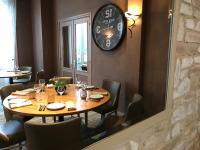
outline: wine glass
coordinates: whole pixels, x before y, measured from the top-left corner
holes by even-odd
[[[77,77],[76,76],[76,81],[77,87],[81,87],[81,83],[82,83],[80,79],[79,81]]]
[[[41,91],[44,91],[45,89],[45,79],[39,79],[39,85],[41,89]]]
[[[35,89],[36,93],[39,93],[41,90],[41,88],[39,84],[34,84],[34,91]]]
[[[58,91],[59,95],[63,95],[65,91],[65,88],[61,86],[58,86],[57,89],[57,93]]]

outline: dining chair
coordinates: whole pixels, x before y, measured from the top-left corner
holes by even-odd
[[[118,131],[128,127],[133,124],[138,122],[143,119],[142,117],[138,118],[138,114],[141,113],[141,105],[143,101],[143,97],[139,94],[134,94],[133,99],[130,101],[128,105],[127,110],[124,115],[113,115],[113,113],[110,113],[101,120],[96,127],[96,128],[91,129],[93,128],[89,128],[90,136],[98,135],[96,134],[102,133],[100,137],[101,138],[105,137],[117,132]]]
[[[121,84],[120,82],[110,80],[106,79],[103,80],[102,88],[103,88],[110,92],[111,96],[110,101],[106,104],[101,107],[98,108],[94,110],[96,112],[101,114],[101,118],[104,118],[105,114],[111,112],[115,112],[116,116],[117,115],[117,111],[119,99]]]
[[[13,83],[27,83],[31,82],[32,77],[31,79],[32,75],[30,74],[22,77],[17,77],[13,79]],[[21,71],[27,71],[32,72],[32,67],[28,66],[21,66],[17,69]]]
[[[22,146],[21,142],[26,140],[25,136],[24,127],[24,123],[22,121],[18,120],[11,120],[7,122],[6,123],[0,124],[0,149],[6,148],[4,149],[11,149],[7,147],[9,147],[12,146],[13,148],[16,147],[12,145],[18,144],[19,150],[22,150]]]
[[[27,146],[29,150],[80,150],[80,134],[81,118],[73,118],[71,119],[66,121],[54,123],[49,123],[43,124],[34,122],[30,120],[25,123],[25,132],[27,140]]]
[[[8,96],[13,92],[17,91],[18,90],[22,90],[27,88],[28,87],[30,86],[25,84],[19,83],[16,84],[12,84],[5,86],[0,89],[0,93],[2,102],[3,104],[4,99]],[[17,118],[23,119],[25,121],[33,117],[28,116],[24,116],[24,117],[16,115],[14,115],[4,107],[3,108],[6,121],[8,121],[16,117]]]

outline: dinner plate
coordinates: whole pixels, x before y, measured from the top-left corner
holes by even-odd
[[[12,98],[14,99],[10,99],[9,102],[11,104],[13,104],[22,103],[26,101],[26,99],[16,98]]]
[[[46,105],[47,109],[52,110],[59,110],[64,108],[65,106],[65,104],[63,103],[50,103],[52,104],[48,104],[47,107]]]
[[[86,86],[86,89],[91,89],[95,88],[95,86],[91,86],[93,85],[89,86]]]
[[[103,95],[99,94],[94,94],[89,96],[91,97],[89,98],[94,99],[100,99],[104,97]]]
[[[30,72],[31,71],[21,71],[22,74],[26,74]]]

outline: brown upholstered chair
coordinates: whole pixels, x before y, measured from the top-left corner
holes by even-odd
[[[21,83],[17,84],[13,84],[5,86],[3,88],[2,87],[0,91],[1,95],[1,99],[3,103],[3,100],[13,92],[15,92],[17,90],[23,90],[24,88],[23,84],[19,84]],[[6,121],[8,121],[12,119],[13,119],[13,114],[5,108],[3,108],[5,117],[6,119]]]
[[[106,113],[112,112],[116,112],[115,113],[117,116],[117,112],[119,97],[120,93],[121,83],[119,82],[105,79],[104,81],[103,79],[103,83],[102,88],[103,88],[109,91],[111,95],[111,98],[109,102],[105,105],[94,110],[96,112],[101,114],[102,118],[104,117]]]
[[[31,120],[25,123],[25,132],[27,140],[27,145],[29,150],[79,150],[80,148],[80,134],[81,118],[75,118],[62,122],[46,124],[42,124],[31,122]]]
[[[32,74],[21,77],[16,77],[13,81],[13,83],[27,83],[31,82],[32,78],[31,79],[32,76],[30,75]],[[27,71],[32,72],[32,67],[28,66],[20,66],[18,69],[22,71]]]
[[[126,113],[125,111],[125,115],[117,116],[110,113],[99,123],[95,129],[90,129],[90,133],[92,137],[93,136],[100,133],[103,133],[101,138],[112,134],[135,123],[144,119],[145,118],[138,118],[138,114],[141,113],[141,104],[143,101],[143,97],[139,94],[135,94],[133,97],[132,101],[129,103]],[[140,114],[141,117],[144,114]]]
[[[0,124],[0,149],[3,148],[11,146],[16,144],[19,143],[19,149],[23,148],[21,146],[21,142],[25,140],[25,138],[24,125],[22,121],[18,120],[11,120],[3,124]]]
[[[3,103],[3,100],[13,92],[17,91],[18,90],[22,90],[30,87],[31,86],[33,85],[18,83],[20,84],[12,84],[5,86],[4,87],[0,89],[0,92],[2,101]],[[21,119],[26,120],[30,119],[32,117],[23,117],[15,115],[14,115],[4,107],[3,110],[4,108],[4,114],[7,122],[8,121],[12,119],[14,118],[12,117],[16,117]]]

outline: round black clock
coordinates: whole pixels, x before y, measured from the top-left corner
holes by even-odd
[[[92,32],[93,38],[97,46],[103,50],[109,51],[114,49],[120,44],[124,37],[126,29],[126,20],[123,11],[117,6],[113,4],[106,4],[99,9],[94,17],[92,27]]]

